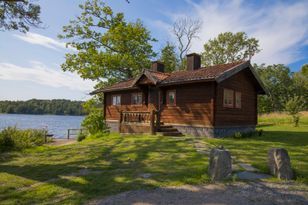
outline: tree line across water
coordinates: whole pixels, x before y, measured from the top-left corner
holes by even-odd
[[[32,100],[24,101],[0,101],[0,113],[17,114],[41,114],[64,115],[84,115],[88,113],[83,109],[83,108],[82,104],[85,102],[81,101],[75,101],[60,99],[49,100],[45,100],[31,99]]]

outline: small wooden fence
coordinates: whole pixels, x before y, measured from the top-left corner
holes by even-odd
[[[150,111],[121,111],[120,114],[120,133],[121,131],[121,126],[124,125],[130,125],[131,127],[134,126],[136,127],[142,125],[149,125],[151,134],[155,134],[156,131],[155,126],[155,121],[157,121],[159,119],[157,114],[158,112],[154,110]]]
[[[72,137],[76,138],[79,134],[86,133],[87,131],[87,129],[86,129],[80,128],[82,129],[68,129],[67,132],[67,139],[70,139]]]

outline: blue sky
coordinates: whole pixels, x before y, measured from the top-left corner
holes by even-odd
[[[166,41],[175,41],[169,29],[176,18],[183,16],[188,16],[202,20],[202,28],[198,39],[194,40],[190,52],[201,52],[204,42],[222,32],[230,31],[235,32],[244,31],[251,37],[259,38],[262,51],[251,60],[257,63],[276,64],[280,63],[289,65],[292,71],[298,71],[303,64],[308,63],[308,0],[296,1],[266,0],[268,1],[221,0],[133,0],[128,5],[125,0],[111,0],[106,2],[117,12],[124,12],[127,19],[133,21],[140,18],[158,41],[152,45],[156,51],[160,49]],[[0,100],[25,100],[33,98],[46,99],[61,98],[77,100],[84,100],[89,98],[89,94],[95,82],[82,80],[75,74],[61,71],[60,65],[64,62],[64,56],[66,52],[73,52],[65,47],[65,43],[56,38],[61,32],[62,26],[67,24],[69,20],[77,16],[80,12],[78,6],[83,0],[38,0],[42,10],[42,20],[46,29],[31,29],[27,35],[17,32],[8,31],[0,32]]]

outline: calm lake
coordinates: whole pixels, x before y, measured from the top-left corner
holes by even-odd
[[[38,128],[40,129],[47,128],[49,133],[54,135],[54,137],[59,138],[61,138],[66,137],[67,133],[67,129],[78,128],[80,128],[81,123],[84,118],[84,116],[70,116],[48,115],[34,115],[12,114],[0,114],[0,130],[1,130],[6,127],[11,126],[15,126],[22,129],[31,128]]]

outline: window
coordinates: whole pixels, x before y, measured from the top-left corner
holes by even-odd
[[[112,98],[112,105],[121,105],[121,95],[113,95]]]
[[[141,105],[142,103],[142,93],[140,92],[138,93],[133,93],[132,96],[131,100],[131,104],[136,105]]]
[[[223,103],[224,107],[226,107],[233,108],[234,106],[234,91],[229,89],[224,89]]]
[[[236,92],[235,95],[235,107],[237,108],[241,108],[241,92]]]
[[[176,94],[175,90],[171,90],[173,91],[167,91],[167,105],[176,105]]]

